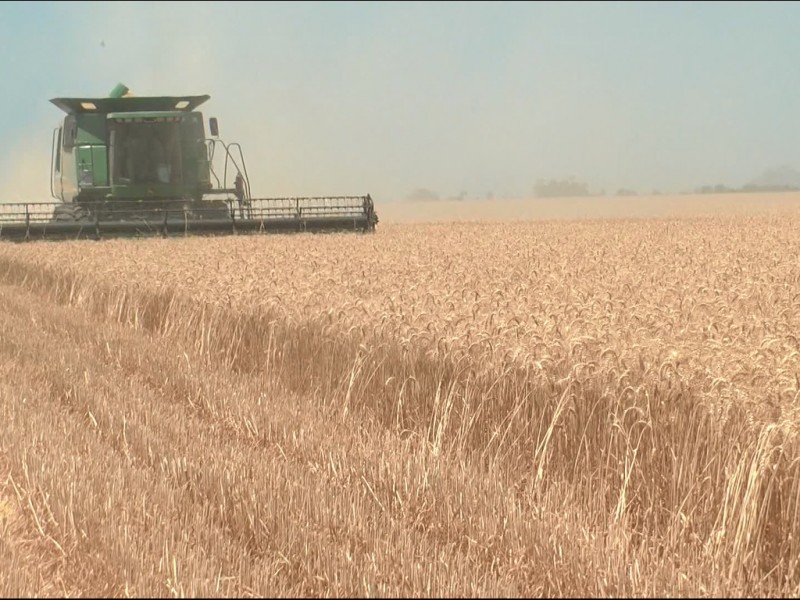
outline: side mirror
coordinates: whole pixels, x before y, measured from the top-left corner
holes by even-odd
[[[218,124],[216,117],[212,117],[209,119],[209,123],[210,133],[212,137],[218,137],[219,135]]]

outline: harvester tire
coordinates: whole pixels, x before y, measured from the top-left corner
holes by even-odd
[[[55,207],[51,218],[51,222],[84,222],[88,223],[92,222],[90,213],[83,206],[72,204],[62,204]]]
[[[231,210],[226,202],[221,200],[204,201],[202,214],[204,219],[231,219]]]

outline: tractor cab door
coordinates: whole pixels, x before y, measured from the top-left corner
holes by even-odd
[[[51,144],[51,162],[50,187],[51,197],[63,201],[62,164],[62,154],[61,150],[62,140],[62,127],[56,127],[53,132],[53,136]]]
[[[184,180],[187,186],[204,191],[211,187],[211,177],[209,165],[209,157],[203,127],[203,117],[201,112],[193,112],[181,121],[181,145],[183,152],[183,162]]]
[[[181,186],[183,179],[179,126],[180,116],[173,113],[117,113],[108,115],[109,146],[111,181],[112,186],[149,185],[164,185]]]

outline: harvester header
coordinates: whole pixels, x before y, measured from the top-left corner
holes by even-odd
[[[378,221],[371,195],[275,198],[253,198],[241,145],[220,140],[217,120],[211,117],[206,135],[204,116],[197,108],[209,100],[210,95],[162,96],[134,96],[127,87],[119,83],[107,97],[59,97],[50,101],[66,114],[52,133],[50,193],[54,201],[7,204],[0,204],[0,239],[18,240],[184,234],[232,234],[244,232],[297,231],[373,231]]]

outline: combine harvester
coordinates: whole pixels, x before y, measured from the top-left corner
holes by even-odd
[[[28,241],[32,240],[185,235],[218,235],[254,232],[338,231],[374,231],[378,219],[371,196],[252,198],[247,170],[240,144],[220,141],[216,118],[209,118],[210,138],[206,137],[203,114],[195,109],[211,96],[139,97],[130,95],[128,88],[119,83],[107,98],[57,98],[50,101],[67,114],[53,133],[50,189],[54,202],[0,204],[0,240]]]

